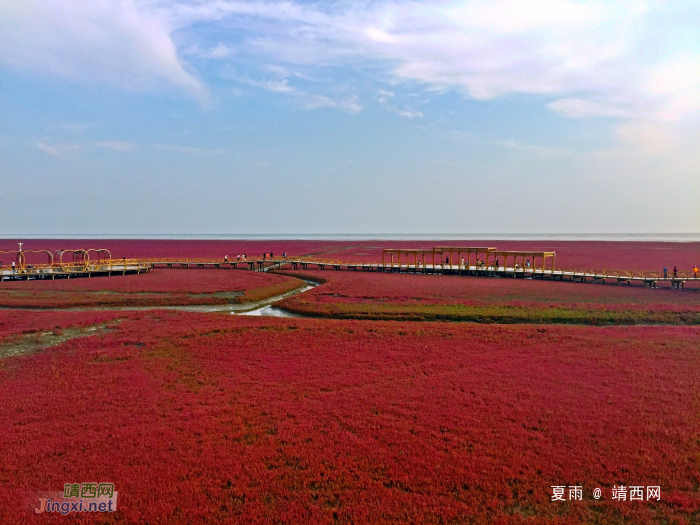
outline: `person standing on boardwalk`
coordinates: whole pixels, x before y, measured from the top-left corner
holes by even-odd
[[[225,263],[228,263],[228,255],[225,255],[224,260]]]
[[[668,269],[669,268],[665,267],[663,269],[663,276],[665,280],[668,276]]]
[[[13,273],[15,272],[15,269],[16,265],[14,259],[11,264]]]
[[[699,271],[697,265],[695,265],[693,269],[693,274],[695,279],[699,278],[698,277],[698,273]]]
[[[677,268],[674,264],[673,271],[673,277],[676,278],[677,276]]]

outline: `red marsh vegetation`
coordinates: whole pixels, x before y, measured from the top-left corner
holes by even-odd
[[[34,354],[0,359],[0,523],[65,523],[66,516],[38,514],[26,503],[27,491],[60,490],[67,482],[109,481],[119,493],[118,511],[102,516],[74,516],[75,523],[458,523],[691,523],[700,520],[700,413],[697,394],[700,390],[700,329],[693,327],[624,327],[492,326],[438,323],[402,323],[256,318],[157,311],[125,314],[107,330],[91,337],[74,338]],[[43,331],[82,322],[83,313],[0,312],[2,340],[6,345],[8,320],[20,315],[24,324]],[[661,501],[611,501],[611,488],[618,485],[661,486]],[[551,502],[553,485],[582,486],[583,501]],[[595,487],[604,491],[601,501],[591,497]]]
[[[241,303],[258,301],[285,293],[306,285],[293,277],[243,270],[219,269],[191,269],[157,269],[145,274],[106,277],[4,282],[0,283],[0,306],[19,308],[59,308],[113,306],[160,306]]]
[[[696,289],[676,290],[670,288],[654,289],[637,286],[560,282],[524,279],[380,273],[359,271],[308,271],[301,273],[292,271],[285,274],[325,280],[324,284],[304,294],[284,299],[279,306],[297,313],[315,316],[366,319],[453,320],[508,323],[517,322],[552,322],[598,324],[700,324],[700,291]]]

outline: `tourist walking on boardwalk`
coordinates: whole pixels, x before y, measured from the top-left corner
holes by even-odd
[[[11,264],[13,273],[14,273],[15,269],[15,261],[13,260]]]
[[[668,276],[668,269],[669,268],[665,267],[663,269],[663,276],[665,280]]]
[[[225,263],[228,263],[228,255],[225,255],[224,260]]]
[[[673,271],[673,277],[676,278],[677,276],[677,268],[674,264]]]
[[[699,271],[697,265],[695,265],[693,269],[693,274],[696,279],[698,278],[698,273]]]

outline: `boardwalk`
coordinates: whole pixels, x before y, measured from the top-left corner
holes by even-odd
[[[313,257],[264,258],[260,257],[237,261],[225,261],[221,259],[199,258],[150,258],[113,260],[85,263],[29,265],[13,270],[7,267],[0,268],[0,281],[68,278],[136,274],[150,271],[155,268],[171,268],[194,269],[198,268],[241,269],[253,271],[267,271],[275,269],[298,270],[335,270],[450,275],[557,280],[597,283],[634,284],[655,287],[661,283],[668,283],[674,288],[682,289],[686,282],[700,281],[690,273],[680,272],[675,276],[668,274],[665,278],[662,272],[643,272],[639,271],[574,269],[513,266],[490,264],[438,264],[415,262],[361,262]]]

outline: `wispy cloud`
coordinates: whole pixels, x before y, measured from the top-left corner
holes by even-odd
[[[576,118],[598,116],[675,121],[700,110],[700,49],[695,54],[678,51],[672,22],[653,32],[648,31],[648,19],[672,18],[671,7],[654,1],[622,2],[559,0],[495,0],[491,2],[443,0],[436,2],[378,2],[312,4],[289,2],[249,2],[219,0],[178,7],[182,19],[208,17],[212,20],[225,18],[248,31],[243,45],[247,53],[284,64],[320,67],[346,65],[352,69],[365,68],[390,77],[393,82],[418,82],[433,90],[459,89],[471,97],[482,101],[513,92],[560,97],[549,106],[564,116]]]
[[[73,0],[68,8],[63,0],[0,1],[0,63],[19,69],[32,69],[84,82],[101,82],[132,90],[149,90],[176,87],[204,102],[209,92],[194,65],[182,59],[188,55],[221,60],[239,60],[247,66],[248,76],[237,81],[281,95],[293,96],[305,108],[333,107],[354,114],[362,109],[361,99],[374,96],[357,91],[349,96],[336,88],[344,81],[323,81],[313,88],[295,82],[325,76],[320,71],[343,68],[345,76],[366,75],[385,87],[375,99],[381,104],[388,103],[395,85],[441,92],[454,89],[473,99],[486,100],[513,93],[537,95],[554,111],[567,118],[610,117],[617,120],[663,123],[669,127],[700,122],[700,49],[696,37],[683,40],[678,33],[696,35],[697,5],[693,2],[578,0],[494,0],[378,1],[308,3],[297,0],[181,0],[167,3],[156,0]],[[394,102],[395,112],[404,117],[420,117],[421,111]],[[255,80],[273,74],[273,79]]]
[[[339,109],[347,113],[356,114],[360,112],[364,109],[363,105],[358,102],[358,97],[354,95],[338,99],[334,99],[323,95],[311,95],[304,92],[301,96],[304,102],[304,107],[310,110],[320,108],[332,108]]]
[[[357,114],[364,108],[357,95],[341,96],[337,96],[333,97],[326,95],[310,93],[305,90],[290,85],[289,78],[261,80],[254,80],[247,77],[239,77],[238,82],[274,93],[279,93],[286,94],[293,97],[301,107],[310,110],[320,108],[334,108],[352,114]]]
[[[70,155],[83,149],[83,145],[72,143],[52,143],[46,140],[39,140],[36,144],[37,148],[47,154],[56,157],[65,157]]]
[[[505,147],[537,157],[545,159],[550,159],[558,157],[567,156],[571,154],[569,150],[561,148],[554,148],[530,144],[524,144],[518,141],[512,140],[508,141],[502,141],[498,143]]]
[[[70,133],[80,133],[95,126],[91,123],[80,123],[72,122],[70,123],[65,123],[58,126],[61,130]]]
[[[216,60],[221,60],[236,54],[236,49],[221,42],[220,42],[215,46],[210,48],[204,49],[198,44],[193,44],[187,48],[184,49],[183,54],[200,58]]]
[[[275,93],[291,93],[296,92],[294,88],[288,84],[288,80],[286,78],[281,80],[254,80],[247,77],[242,77],[237,80],[241,83]]]
[[[96,141],[91,144],[100,148],[104,148],[116,151],[123,152],[131,151],[136,148],[136,144],[132,142],[124,141],[119,141],[110,140],[106,141]]]
[[[179,23],[165,6],[153,1],[119,0],[73,0],[68,4],[62,0],[25,0],[21,2],[0,1],[0,63],[21,70],[35,70],[83,82],[104,83],[135,91],[160,89],[170,86],[178,87],[205,102],[209,92],[199,78],[183,64],[171,35]]]
[[[57,157],[70,157],[77,152],[81,152],[96,148],[105,149],[120,152],[128,152],[136,149],[136,144],[132,142],[112,140],[86,142],[84,143],[62,143],[56,142],[48,138],[44,138],[37,141],[36,145],[38,149],[49,155]]]
[[[214,148],[195,147],[187,146],[163,144],[153,144],[152,147],[157,150],[165,152],[172,152],[200,156],[205,156],[222,155],[226,153],[225,150]]]
[[[423,113],[421,111],[409,109],[403,109],[398,112],[399,116],[401,116],[407,118],[421,118],[423,117]]]

